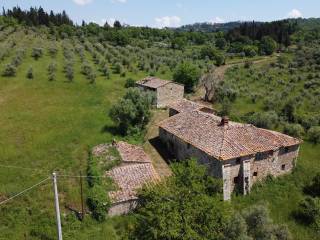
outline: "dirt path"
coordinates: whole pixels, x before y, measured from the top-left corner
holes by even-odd
[[[169,154],[165,150],[166,148],[162,144],[158,137],[158,123],[167,118],[168,118],[168,110],[161,110],[157,109],[153,111],[152,118],[147,127],[147,132],[145,138],[145,142],[143,147],[147,154],[149,155],[153,162],[153,164],[158,173],[162,177],[168,176],[171,174],[171,170],[167,163],[170,158]],[[206,105],[211,106],[211,103],[206,102],[202,101],[202,96],[203,98],[205,92],[203,87],[199,87],[195,93],[190,96],[191,100],[199,102]],[[231,63],[221,66],[216,69],[217,73],[223,81],[224,75],[228,68],[237,65],[243,65],[245,62],[239,62],[235,63]],[[252,62],[255,64],[270,61],[274,59],[274,57],[266,57]]]
[[[229,63],[216,68],[215,71],[221,80],[224,80],[224,77],[225,73],[230,67],[244,65],[245,61],[240,61],[242,62]],[[200,86],[196,89],[195,93],[190,96],[190,100],[197,101],[195,102],[200,102],[203,104],[209,104],[202,100],[202,98],[205,94],[205,90],[204,87]],[[257,64],[274,60],[277,57],[273,56],[270,56],[272,57],[267,56],[257,60],[252,61],[253,64]],[[211,105],[210,102],[209,105]]]
[[[153,164],[158,173],[161,177],[165,176],[169,176],[171,173],[171,171],[165,159],[166,159],[165,154],[162,149],[166,149],[161,145],[161,143],[158,138],[158,123],[167,118],[168,118],[168,110],[158,110],[160,109],[153,111],[153,115],[152,118],[147,127],[147,132],[145,138],[145,144],[143,145],[144,149],[148,155],[149,155],[153,162]]]

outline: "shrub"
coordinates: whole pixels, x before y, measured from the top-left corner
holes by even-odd
[[[26,75],[28,79],[33,79],[34,75],[33,77],[33,69],[34,68],[30,67],[27,72],[27,75]]]
[[[38,60],[43,54],[43,49],[41,48],[33,48],[32,50],[32,54],[31,56],[36,60]]]
[[[110,200],[109,200],[105,190],[105,186],[97,184],[90,188],[88,195],[87,202],[89,208],[92,212],[93,216],[97,221],[101,222],[105,220],[106,218],[107,212],[110,206]]]
[[[143,129],[149,121],[151,116],[150,108],[154,98],[154,96],[147,92],[143,92],[136,88],[129,88],[126,93],[124,97],[117,102],[110,110],[109,115],[114,122],[118,125],[120,133],[127,134],[131,131],[139,131]]]
[[[220,116],[229,116],[231,112],[231,102],[227,99],[229,98],[227,98],[223,100],[221,107],[221,111],[219,113]]]
[[[73,81],[74,75],[73,68],[71,64],[67,64],[65,70],[65,74],[67,79],[71,82]]]
[[[109,78],[110,77],[109,68],[107,64],[105,64],[101,69],[102,72],[105,77]]]
[[[53,73],[49,73],[48,78],[49,81],[54,81],[55,79],[55,74]]]
[[[135,87],[135,80],[131,78],[128,78],[126,81],[125,86],[126,88]]]
[[[16,75],[16,67],[14,65],[10,64],[6,64],[5,67],[4,71],[3,71],[2,75],[8,77],[12,77]]]
[[[119,63],[117,63],[114,67],[114,73],[119,74],[121,74],[123,70],[123,68],[121,64]]]
[[[308,194],[314,197],[320,197],[320,173],[318,173],[312,180],[310,185],[306,187],[306,192],[307,190]]]
[[[320,231],[320,198],[318,197],[313,198],[311,197],[306,197],[299,205],[298,216],[305,222],[312,225],[319,231]]]
[[[194,87],[198,82],[200,77],[200,72],[199,68],[192,64],[188,62],[186,62],[179,65],[178,65],[174,72],[173,77],[174,81],[179,83],[184,84],[186,92],[190,93],[191,92],[193,91]]]
[[[304,128],[299,124],[285,124],[284,129],[284,133],[294,137],[302,138],[304,134]]]
[[[50,46],[48,50],[49,54],[53,57],[56,56],[56,55],[58,51],[57,47],[53,45],[51,47]]]
[[[320,126],[314,126],[310,128],[308,132],[308,136],[310,141],[316,144],[319,143],[320,143]]]
[[[278,123],[278,116],[275,111],[270,111],[268,112],[259,112],[251,113],[250,115],[244,116],[244,120],[258,127],[263,128],[271,129],[277,125]]]
[[[92,73],[91,71],[87,77],[87,79],[88,79],[90,84],[94,84],[96,80],[96,75],[92,70]]]

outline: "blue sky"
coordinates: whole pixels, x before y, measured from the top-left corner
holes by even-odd
[[[166,26],[173,27],[196,22],[224,22],[242,20],[253,20],[268,21],[292,17],[320,17],[320,0],[22,0],[0,0],[0,5],[6,8],[10,8],[17,5],[23,8],[28,8],[31,6],[41,6],[46,10],[50,10],[59,11],[66,10],[70,17],[79,24],[83,18],[87,22],[92,21],[101,24],[106,21],[113,22],[115,18],[127,24],[141,26],[164,27]]]

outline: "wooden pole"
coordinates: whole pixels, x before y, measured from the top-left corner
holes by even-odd
[[[82,177],[82,173],[80,170],[80,187],[81,203],[81,220],[85,219],[84,218],[85,213],[84,212],[84,208],[83,193],[83,182]]]

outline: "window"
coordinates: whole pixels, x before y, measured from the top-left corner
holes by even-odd
[[[239,177],[237,176],[238,177],[234,177],[234,182],[236,185],[239,181]]]
[[[258,176],[258,172],[254,172],[253,175],[254,176]]]
[[[257,153],[255,156],[255,160],[261,160],[262,158],[262,153]]]
[[[190,143],[187,143],[187,149],[190,149]]]
[[[282,171],[283,170],[285,170],[285,166],[287,165],[283,164],[281,166]]]
[[[240,156],[239,158],[236,159],[236,164],[240,164],[241,160]]]
[[[288,153],[289,151],[289,147],[285,147],[284,150],[285,153]]]

